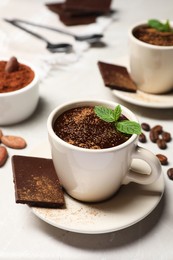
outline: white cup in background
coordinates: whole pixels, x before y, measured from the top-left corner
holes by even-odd
[[[131,27],[128,34],[129,38],[129,49],[130,69],[130,73],[132,78],[137,85],[139,90],[147,93],[158,94],[169,92],[173,89],[173,46],[158,46],[146,43],[138,39],[134,35],[134,31],[138,26],[146,24],[147,23],[139,23]]]

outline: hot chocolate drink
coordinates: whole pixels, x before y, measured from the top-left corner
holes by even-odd
[[[141,41],[154,45],[163,46],[173,46],[173,32],[165,32],[159,31],[154,28],[149,27],[151,26],[145,25],[141,25],[137,27],[133,30],[133,35],[138,39]]]
[[[90,106],[85,106],[83,107],[79,107],[71,109],[65,112],[58,117],[55,122],[53,126],[54,132],[63,140],[68,143],[79,147],[91,149],[102,149],[114,147],[121,144],[125,142],[129,139],[131,135],[122,133],[116,130],[114,123],[106,122],[102,120],[96,115],[94,111],[94,107]],[[120,116],[120,121],[127,119],[123,116]]]

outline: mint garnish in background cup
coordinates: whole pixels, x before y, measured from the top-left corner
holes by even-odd
[[[148,19],[148,24],[150,27],[162,32],[173,32],[173,27],[172,29],[169,21],[170,20],[166,20],[166,22],[164,23],[156,19],[150,19],[149,21]]]

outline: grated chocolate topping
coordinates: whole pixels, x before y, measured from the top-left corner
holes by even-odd
[[[134,36],[138,39],[142,41],[153,45],[162,46],[173,46],[173,32],[162,32],[150,27],[146,25],[136,27],[133,32]]]
[[[56,120],[53,127],[55,134],[63,140],[68,143],[80,147],[90,149],[101,149],[110,148],[119,145],[123,143],[129,139],[131,135],[124,134],[116,130],[113,123],[108,123],[102,120],[96,115],[94,111],[94,107],[90,106],[83,107],[78,107],[67,111],[60,115]],[[123,116],[120,120],[124,120]]]

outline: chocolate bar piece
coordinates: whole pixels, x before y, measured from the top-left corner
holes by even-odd
[[[50,4],[46,4],[46,7],[53,12],[60,15],[66,15],[71,17],[78,16],[87,16],[94,15],[96,16],[104,14],[103,12],[93,11],[80,10],[72,9],[74,10],[69,10],[65,8],[65,4],[63,3],[48,3]],[[107,13],[106,11],[106,14],[111,14],[110,13],[110,11]]]
[[[98,12],[109,12],[110,8],[111,0],[81,0],[66,0],[66,2],[64,4],[65,9],[68,10],[83,10],[93,12],[93,11]]]
[[[60,22],[61,21],[67,26],[80,25],[84,25],[94,23],[96,22],[96,17],[95,15],[85,16],[87,15],[83,16],[69,16],[65,14],[63,14],[59,15]]]
[[[101,15],[109,15],[112,13],[110,9],[111,0],[94,0],[96,1],[90,0],[66,0],[65,2],[61,3],[50,3],[46,4],[46,7],[53,12],[59,15],[59,19],[66,25],[68,26],[75,25],[82,25],[86,24],[95,23],[96,22],[96,18]]]
[[[123,66],[110,64],[102,62],[99,61],[98,64],[99,69],[103,79],[105,86],[106,86],[112,89],[116,89],[128,92],[135,92],[137,91],[137,87],[136,85],[131,78],[126,68],[126,67]]]
[[[50,3],[45,5],[47,6],[46,7],[51,11],[57,14],[61,14],[63,11],[63,3]]]
[[[20,203],[27,204],[31,206],[51,208],[56,208],[61,207],[65,204],[63,192],[57,175],[55,171],[53,163],[51,159],[42,158],[25,156],[15,155],[12,158],[13,180],[14,180],[15,192],[16,203]]]
[[[55,3],[53,4],[46,4],[47,8],[53,12],[59,15],[59,19],[66,25],[68,26],[77,25],[88,24],[96,22],[96,18],[102,13],[91,12],[76,10],[69,11],[64,9],[64,4],[60,3]]]

